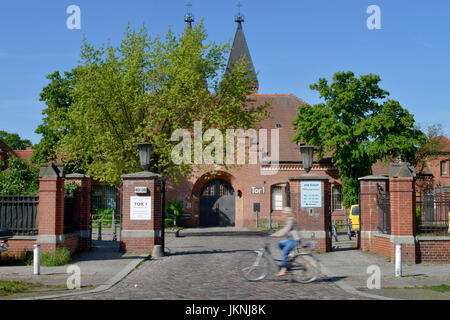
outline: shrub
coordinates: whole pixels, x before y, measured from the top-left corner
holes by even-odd
[[[170,201],[167,206],[166,209],[165,228],[169,228],[174,226],[174,211],[175,213],[176,223],[177,227],[181,225],[182,205],[179,203],[175,201]]]
[[[68,264],[71,260],[71,256],[70,251],[66,248],[57,248],[55,252],[53,253],[42,252],[40,256],[40,262],[42,266],[60,266]]]

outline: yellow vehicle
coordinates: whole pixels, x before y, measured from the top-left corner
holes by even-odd
[[[352,231],[357,230],[359,229],[360,225],[359,226],[360,220],[360,210],[359,205],[356,204],[351,206],[348,218],[350,223],[352,224]]]

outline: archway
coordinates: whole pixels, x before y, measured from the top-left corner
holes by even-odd
[[[218,178],[207,181],[203,186],[201,190],[199,199],[200,201],[200,226],[203,227],[226,226],[235,226],[235,192],[231,184],[224,180],[219,178]]]

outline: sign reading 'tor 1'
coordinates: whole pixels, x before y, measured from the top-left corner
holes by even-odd
[[[145,197],[135,196],[131,196],[130,199],[130,220],[151,220],[151,196]]]
[[[320,207],[322,206],[322,198],[321,181],[301,181],[301,207],[307,208]]]

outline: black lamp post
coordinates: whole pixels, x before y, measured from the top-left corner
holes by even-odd
[[[146,142],[142,142],[135,145],[139,148],[140,162],[141,167],[144,171],[148,170],[148,169],[150,165],[150,160],[151,150],[153,145],[150,143]]]
[[[313,161],[313,156],[314,150],[315,150],[319,149],[315,146],[309,145],[303,145],[299,144],[299,147],[302,158],[302,162],[304,170],[308,173],[311,170]]]

